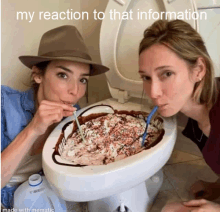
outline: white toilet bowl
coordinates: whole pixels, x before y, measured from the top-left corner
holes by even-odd
[[[65,123],[73,119],[73,117],[69,117],[57,126],[56,128],[48,138],[43,149],[43,167],[46,178],[53,188],[64,200],[81,202],[86,201],[94,201],[88,204],[93,209],[89,211],[101,211],[94,209],[100,206],[99,205],[100,199],[106,198],[103,202],[107,208],[108,203],[113,199],[116,199],[109,207],[112,209],[103,211],[112,211],[117,208],[119,202],[123,201],[131,211],[136,211],[137,205],[135,199],[129,193],[135,193],[140,195],[137,201],[144,203],[140,205],[138,211],[145,211],[149,204],[158,191],[162,183],[163,179],[161,172],[157,173],[165,165],[171,154],[175,143],[177,130],[176,129],[176,121],[175,117],[164,119],[164,123],[165,133],[163,139],[155,146],[150,149],[145,150],[140,153],[119,161],[105,165],[95,166],[77,167],[55,164],[53,158],[54,148],[56,144],[62,128]],[[140,107],[137,103],[128,102],[127,104],[122,104],[112,99],[111,99],[101,102],[112,106],[118,109],[124,109],[129,110]],[[150,194],[148,193],[146,185],[148,185],[151,190]],[[84,109],[77,112],[78,114],[87,108]],[[150,179],[148,182],[144,182],[148,179]],[[127,197],[130,196],[130,201]]]

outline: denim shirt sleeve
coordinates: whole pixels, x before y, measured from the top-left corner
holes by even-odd
[[[5,116],[3,108],[1,103],[1,152],[9,145],[10,141],[6,139],[4,133],[6,129]],[[2,99],[2,96],[1,97]]]
[[[30,90],[23,92],[15,90],[6,86],[1,86],[1,153],[27,125],[33,117],[34,111],[33,90]],[[7,185],[1,189],[1,201],[2,205],[6,208],[12,208],[13,196],[14,192],[18,185],[12,186]]]
[[[5,86],[1,86],[1,115],[2,113],[1,122],[1,153],[14,139],[27,125],[33,117],[34,111],[33,91],[32,90],[24,91],[26,92],[21,92]]]

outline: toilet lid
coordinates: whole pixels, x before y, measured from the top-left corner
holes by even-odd
[[[191,13],[196,10],[193,0],[159,0],[161,1],[149,0],[109,0],[105,13],[105,17],[102,21],[100,36],[100,51],[102,63],[110,68],[110,71],[106,72],[108,83],[110,87],[124,91],[128,91],[129,96],[142,97],[143,83],[138,73],[138,52],[139,44],[143,36],[143,31],[156,20],[157,20],[162,11],[167,11],[176,13],[180,12],[184,13],[186,10]],[[192,19],[185,20],[195,28],[196,28],[197,21]],[[151,17],[149,14],[151,8]]]
[[[199,20],[199,30],[198,30],[204,40],[206,46],[209,54],[212,60],[214,65],[215,75],[219,77],[220,77],[220,42],[219,38],[220,32],[220,0],[209,1],[205,0],[197,0],[197,4],[198,12],[200,13],[205,12],[207,15],[207,20]]]

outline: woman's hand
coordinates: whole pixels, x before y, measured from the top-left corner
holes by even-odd
[[[31,150],[31,154],[36,153],[42,149],[48,134],[52,129],[48,129],[54,123],[61,121],[63,117],[71,116],[76,109],[69,105],[44,100],[41,102],[39,107],[31,122],[24,128],[1,154],[1,159],[2,163],[1,170],[1,187],[4,187],[9,181],[16,171],[18,167],[25,155]]]
[[[215,183],[217,182],[207,182],[200,180],[199,181],[193,184],[190,189],[191,194],[193,195],[195,199],[203,199],[212,200],[217,199],[220,195],[220,187]]]
[[[49,126],[55,123],[60,122],[63,118],[64,117],[71,116],[76,109],[77,108],[72,107],[72,106],[61,103],[48,101],[47,100],[43,100],[40,104],[36,113],[34,116],[34,117],[28,126],[28,128],[32,130],[36,135],[41,135],[45,133]]]
[[[202,200],[192,200],[188,202],[184,202],[183,204],[188,207],[195,207],[195,209],[192,209],[189,211],[194,212],[220,212],[220,205],[209,201],[204,199],[200,199]]]

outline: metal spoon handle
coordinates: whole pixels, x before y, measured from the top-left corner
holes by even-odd
[[[81,136],[84,143],[86,142],[82,132],[82,130],[77,117],[76,115],[76,111],[75,110],[74,114],[77,125]]]

